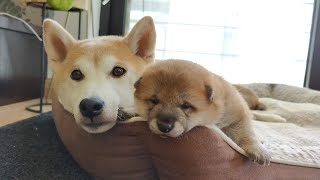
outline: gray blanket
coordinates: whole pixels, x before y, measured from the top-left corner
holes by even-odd
[[[9,125],[0,128],[0,179],[3,180],[17,179],[26,180],[50,180],[54,179],[65,180],[63,179],[70,180],[93,179],[82,169],[78,165],[72,158],[63,145],[58,136],[52,117],[51,113],[47,113],[32,118]]]

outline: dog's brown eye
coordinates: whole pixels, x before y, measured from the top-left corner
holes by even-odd
[[[84,77],[84,76],[80,70],[73,70],[71,74],[71,79],[78,81],[82,80]]]
[[[179,108],[184,109],[188,109],[193,108],[193,106],[187,102],[185,102],[179,106],[181,107]]]
[[[119,77],[125,74],[126,72],[126,70],[124,68],[116,66],[117,67],[114,67],[112,71],[112,75],[115,77]]]
[[[157,105],[159,103],[159,99],[156,97],[154,96],[149,99],[149,100],[152,104]]]

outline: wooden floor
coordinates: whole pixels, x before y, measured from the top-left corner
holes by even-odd
[[[39,115],[39,113],[36,113],[25,110],[26,107],[30,105],[39,103],[39,99],[33,99],[35,100],[31,100],[17,103],[3,106],[0,106],[0,127],[5,125],[9,124],[22,120],[26,119],[33,116]],[[43,106],[43,112],[46,112],[51,111],[51,106],[45,105],[47,106]],[[40,108],[38,107],[34,107],[34,109],[38,110]]]

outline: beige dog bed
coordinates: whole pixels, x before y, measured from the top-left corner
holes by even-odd
[[[219,133],[203,127],[195,128],[186,135],[180,139],[164,138],[151,134],[145,122],[139,122],[117,125],[109,131],[101,134],[89,134],[76,125],[72,115],[63,109],[56,97],[53,97],[53,111],[56,127],[61,138],[67,148],[78,163],[91,174],[99,179],[199,179],[203,180],[208,179],[311,179],[318,179],[320,176],[320,169],[316,168],[289,165],[273,163],[265,167],[251,162],[244,156],[230,147]]]

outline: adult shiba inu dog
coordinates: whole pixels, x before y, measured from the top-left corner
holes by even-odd
[[[134,113],[134,96],[134,84],[141,75],[146,66],[154,61],[154,52],[156,37],[155,29],[153,21],[151,17],[144,17],[137,23],[128,35],[124,37],[114,36],[107,36],[84,40],[76,40],[62,27],[55,21],[48,19],[45,20],[43,25],[44,43],[45,48],[48,55],[49,63],[55,73],[53,80],[53,85],[54,91],[64,109],[74,115],[76,123],[89,133],[99,133],[107,131],[115,125],[117,120],[123,120],[131,117]]]
[[[205,126],[209,127],[215,125],[219,128],[245,151],[250,159],[256,161],[261,164],[270,163],[270,157],[268,153],[260,144],[256,138],[251,125],[252,116],[249,108],[244,99],[236,89],[235,87],[217,75],[210,72],[201,66],[192,62],[180,60],[168,60],[155,63],[147,68],[140,79],[135,84],[135,104],[138,114],[142,117],[148,120],[149,126],[152,131],[157,134],[173,137],[177,137],[187,132],[196,126]]]

